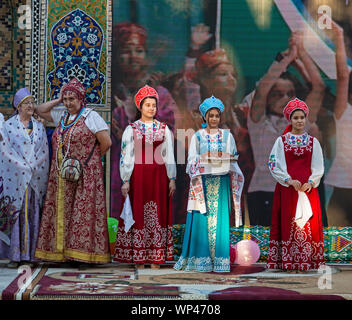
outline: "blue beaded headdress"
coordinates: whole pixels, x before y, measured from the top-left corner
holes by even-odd
[[[223,112],[225,107],[224,106],[221,100],[218,99],[213,96],[211,96],[211,97],[204,100],[200,106],[199,109],[204,119],[208,110],[212,108],[216,108],[220,110],[220,114],[221,113]]]

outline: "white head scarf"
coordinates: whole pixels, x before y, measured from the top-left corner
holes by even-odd
[[[27,133],[26,129],[20,120],[19,115],[15,115],[3,123],[3,127],[1,131],[3,139],[0,143],[0,175],[3,180],[3,196],[8,196],[15,200],[12,202],[13,210],[18,211],[21,209],[25,196],[25,192],[28,186],[32,188],[40,201],[41,206],[46,191],[48,178],[49,164],[49,156],[48,143],[45,129],[42,123],[36,120],[32,116],[33,129],[30,135]]]

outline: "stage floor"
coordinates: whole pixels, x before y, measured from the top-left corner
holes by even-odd
[[[221,299],[242,300],[335,300],[343,299],[352,300],[352,265],[339,265],[328,264],[326,271],[313,271],[298,274],[267,270],[264,264],[258,263],[249,267],[234,265],[230,273],[207,273],[176,271],[172,268],[174,263],[163,264],[160,269],[152,269],[147,264],[145,269],[136,269],[134,265],[113,263],[101,266],[94,266],[82,269],[74,268],[61,264],[41,264],[35,268],[7,269],[5,260],[0,260],[0,285],[1,299],[6,300],[87,300],[93,299],[136,300],[213,300]]]

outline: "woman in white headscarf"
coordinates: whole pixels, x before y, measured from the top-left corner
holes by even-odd
[[[45,129],[42,123],[33,118],[34,108],[34,99],[26,88],[22,88],[15,94],[13,105],[17,113],[3,123],[1,131],[2,139],[0,146],[0,176],[3,181],[3,188],[1,196],[0,219],[0,257],[10,259],[9,267],[16,268],[21,261],[31,264],[36,261],[34,257],[40,222],[40,211],[47,186],[49,163],[48,143]]]

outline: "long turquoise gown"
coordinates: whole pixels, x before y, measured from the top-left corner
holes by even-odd
[[[231,186],[231,182],[229,174],[218,175],[204,174],[202,178],[206,208],[206,213],[202,213],[197,210],[188,211],[181,255],[174,267],[177,270],[208,272],[230,272],[230,252],[229,217],[231,210],[231,199],[232,195]],[[230,153],[234,155],[237,154],[235,142],[231,133],[225,130],[221,130],[222,135],[208,135],[205,130],[199,130],[192,138],[189,154],[187,172],[192,170],[188,167],[193,161],[193,164],[199,160],[199,155],[208,151],[221,151]]]

